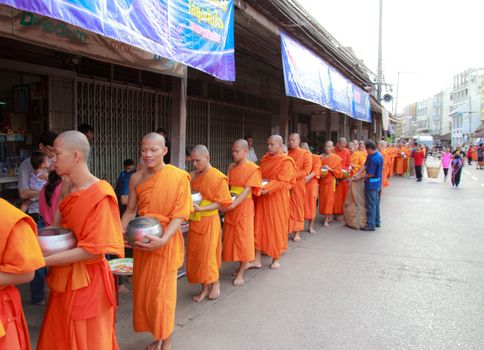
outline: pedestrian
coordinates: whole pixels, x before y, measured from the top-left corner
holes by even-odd
[[[381,226],[380,211],[380,200],[382,185],[382,175],[384,159],[382,155],[377,150],[375,142],[369,139],[365,144],[368,155],[364,168],[365,188],[365,194],[367,214],[367,226],[362,229],[364,231],[375,231],[375,228]],[[358,175],[354,176],[358,178]]]
[[[124,170],[120,173],[116,182],[115,189],[116,197],[117,195],[118,204],[120,212],[120,216],[124,215],[128,201],[129,187],[129,183],[131,176],[136,172],[135,162],[131,159],[126,159],[123,163]]]
[[[412,155],[412,157],[414,160],[415,167],[416,179],[417,183],[422,181],[422,167],[424,162],[425,156],[424,152],[421,147],[420,144],[416,144],[416,146],[415,150]]]
[[[477,151],[477,162],[476,169],[483,169],[484,165],[484,143],[480,143],[478,148]]]
[[[253,162],[256,163],[258,162],[258,158],[254,148],[253,145],[253,137],[250,135],[246,135],[244,138],[247,142],[249,146],[248,160]]]
[[[452,168],[452,176],[451,178],[452,186],[458,187],[460,183],[460,179],[462,171],[463,163],[463,158],[460,153],[455,153],[451,164]]]
[[[448,176],[448,172],[452,159],[452,155],[451,150],[449,146],[448,145],[445,149],[445,151],[441,153],[441,158],[442,166],[444,174],[444,182],[446,182]]]
[[[470,145],[467,151],[467,157],[468,165],[471,165],[472,163],[472,157],[474,150],[474,145]]]

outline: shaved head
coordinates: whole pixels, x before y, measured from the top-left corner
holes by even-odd
[[[342,137],[341,137],[338,142],[340,145],[344,147],[347,146],[348,143],[347,142],[346,138]]]
[[[309,147],[308,143],[304,142],[303,141],[300,145],[300,148],[304,149],[309,151],[310,150]]]
[[[90,145],[87,137],[81,132],[74,130],[64,132],[57,136],[56,140],[58,144],[61,143],[63,148],[72,152],[78,152],[86,163],[87,161],[90,150]]]
[[[211,168],[210,161],[210,157],[208,149],[205,145],[197,145],[192,149],[191,153],[191,157],[192,163],[196,173],[200,174],[204,173],[210,169]]]
[[[209,156],[209,152],[208,148],[204,145],[197,145],[191,150],[191,154],[198,154],[204,156]]]
[[[165,147],[165,138],[161,135],[159,133],[151,132],[143,136],[142,141],[147,140],[153,141],[157,143],[162,147]]]
[[[279,135],[271,135],[268,140],[271,141],[277,142],[278,143],[282,145],[283,143],[283,138]]]
[[[249,146],[248,142],[244,139],[237,139],[233,144],[233,146],[237,146],[243,149],[248,151],[249,150]]]
[[[301,143],[300,135],[297,133],[291,133],[289,136],[288,141],[288,145],[290,149],[297,149],[299,146],[300,148],[300,141]]]

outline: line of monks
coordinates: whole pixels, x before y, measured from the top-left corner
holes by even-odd
[[[289,234],[295,242],[300,240],[305,220],[309,221],[309,232],[314,234],[317,200],[326,227],[336,217],[343,214],[343,206],[347,190],[346,178],[358,172],[365,165],[366,153],[363,142],[348,142],[342,137],[334,148],[332,141],[326,142],[324,155],[310,154],[308,143],[302,143],[299,134],[289,135],[287,152],[281,136],[273,135],[267,141],[268,150],[258,165],[247,159],[249,147],[245,140],[236,140],[232,147],[233,164],[229,165],[228,176],[211,166],[209,150],[203,145],[196,146],[191,153],[194,170],[191,174],[162,161],[167,151],[164,138],[156,133],[149,133],[141,140],[141,155],[145,167],[131,176],[127,209],[120,220],[115,193],[110,185],[91,174],[88,168],[89,143],[84,135],[76,131],[68,131],[59,135],[55,141],[54,169],[63,178],[62,197],[53,225],[71,228],[77,239],[77,248],[43,257],[37,242],[35,223],[26,215],[0,198],[0,211],[4,213],[0,230],[0,349],[30,349],[28,332],[18,291],[14,286],[31,280],[36,269],[46,265],[49,269],[47,283],[50,289],[47,307],[37,346],[39,350],[73,349],[77,350],[118,349],[115,333],[115,287],[105,254],[123,257],[125,245],[123,234],[130,220],[138,216],[156,217],[164,229],[162,237],[148,236],[149,243],[135,242],[133,278],[133,324],[135,332],[150,332],[155,339],[146,349],[169,349],[174,326],[177,290],[177,270],[184,264],[185,244],[180,228],[183,222],[190,221],[186,247],[186,272],[189,283],[201,284],[201,291],[192,298],[195,302],[218,298],[220,294],[219,269],[223,260],[239,262],[232,284],[239,286],[244,283],[244,273],[248,268],[262,268],[262,253],[272,257],[271,269],[279,268],[281,258],[287,249]],[[199,204],[192,203],[192,191],[199,192],[204,200]],[[223,241],[220,213],[224,214]],[[384,141],[380,146],[380,151],[387,154]],[[388,174],[393,167],[388,163],[385,170]]]

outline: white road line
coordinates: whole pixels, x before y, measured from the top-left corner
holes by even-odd
[[[478,181],[478,179],[476,177],[472,176],[471,178],[476,181]]]

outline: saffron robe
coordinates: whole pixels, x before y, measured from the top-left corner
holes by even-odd
[[[312,163],[312,168],[310,174],[315,174],[315,176],[310,179],[308,183],[305,184],[306,188],[306,192],[304,202],[304,216],[305,220],[313,220],[316,215],[316,209],[317,201],[319,193],[319,186],[318,181],[320,177],[321,169],[321,158],[317,155],[311,153]]]
[[[350,175],[353,176],[365,165],[366,160],[367,156],[366,152],[364,152],[356,150],[351,154],[350,159],[351,170]]]
[[[261,191],[262,184],[262,180],[260,168],[254,162],[250,162],[236,166],[229,171],[229,183],[231,190],[235,187],[245,190],[245,187],[252,187],[252,192],[237,207],[225,214],[224,223],[223,248],[223,261],[232,261],[249,262],[255,260],[254,231],[254,202],[251,196],[259,196]]]
[[[334,200],[334,205],[333,214],[338,215],[343,215],[344,204],[348,190],[348,185],[347,180],[342,180],[342,172],[339,178],[337,178],[335,193]],[[350,152],[346,147],[341,150],[335,149],[335,154],[341,158],[342,164],[342,168],[349,172],[350,162]]]
[[[221,266],[222,254],[221,227],[220,217],[217,211],[211,215],[205,216],[202,211],[199,222],[191,219],[187,240],[187,249],[186,270],[188,281],[192,283],[210,284],[219,280],[219,267]],[[200,193],[203,199],[212,203],[217,203],[224,207],[229,206],[232,202],[232,200],[228,185],[228,178],[218,170],[212,167],[209,171],[192,179],[192,189]]]
[[[341,177],[342,171],[342,161],[340,157],[333,153],[332,154],[323,156],[321,158],[321,162],[322,166],[327,166],[334,170],[331,173],[329,170],[326,176],[321,175],[320,179],[319,208],[320,214],[327,215],[333,215],[334,213],[335,190],[336,186],[336,178]]]
[[[37,231],[35,222],[27,215],[6,201],[0,198],[0,211],[2,214],[2,222],[0,226],[0,272],[12,274],[21,274],[35,271],[45,265],[45,261],[42,255],[36,236]],[[11,350],[30,350],[31,348],[27,324],[24,316],[20,294],[17,288],[12,285],[0,287],[0,349]]]
[[[71,229],[77,240],[77,246],[97,256],[91,259],[77,262],[69,265],[50,267],[46,280],[50,290],[48,304],[38,343],[38,350],[71,349],[69,350],[119,349],[116,339],[114,326],[116,305],[114,293],[114,280],[104,254],[111,254],[124,257],[124,243],[117,199],[113,188],[105,181],[99,181],[86,189],[72,193],[65,197],[60,204],[59,209],[62,216],[62,226]]]
[[[175,314],[177,295],[177,270],[183,265],[184,255],[184,241],[181,230],[177,231],[164,246],[154,251],[144,251],[134,248],[133,295],[133,323],[135,332],[150,332],[157,340],[169,338],[174,330]],[[172,219],[181,218],[187,221],[192,208],[192,204],[189,174],[171,165],[165,165],[160,171],[141,183],[135,188],[138,200],[138,210],[140,216],[148,216],[157,218],[164,230]]]
[[[407,159],[407,152],[405,148],[401,147],[400,149],[399,147],[395,160],[395,174],[401,176],[405,173],[406,169]]]
[[[299,148],[295,149],[290,149],[287,155],[294,160],[297,169],[295,183],[290,193],[290,199],[289,222],[288,233],[298,232],[304,230],[304,206],[306,191],[305,177],[311,172],[312,166],[312,159],[311,154],[306,150]]]
[[[388,180],[390,172],[389,171],[391,165],[391,161],[390,157],[391,157],[390,153],[388,149],[384,149],[381,153],[383,157],[383,161],[382,178],[382,189],[388,186],[389,186],[389,180]]]
[[[255,249],[263,252],[275,259],[279,259],[288,246],[287,239],[289,216],[290,189],[293,185],[292,182],[296,172],[296,167],[292,158],[284,154],[271,155],[267,152],[260,161],[262,177],[270,182],[264,186],[263,190],[268,190],[268,193],[257,198],[255,209],[254,231],[255,235]]]

